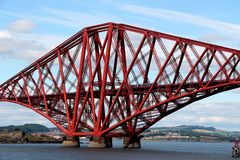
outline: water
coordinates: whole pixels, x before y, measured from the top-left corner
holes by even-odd
[[[231,159],[231,143],[213,143],[191,142],[156,142],[142,141],[142,149],[121,149],[121,141],[114,141],[114,148],[106,149],[99,149],[87,148],[87,144],[81,144],[82,148],[65,148],[60,144],[0,144],[0,160],[67,160],[65,159],[74,160],[138,160],[178,160],[191,160],[189,159],[203,160],[207,159],[214,160],[216,159],[221,160],[226,160]]]

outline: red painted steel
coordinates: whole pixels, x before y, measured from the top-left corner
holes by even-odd
[[[61,44],[41,58],[5,82],[0,87],[0,100],[19,104],[29,108],[47,118],[69,136],[106,136],[110,137],[125,136],[136,137],[145,130],[161,119],[191,103],[214,94],[239,87],[240,69],[240,51],[215,45],[153,31],[123,24],[108,23],[85,28]]]

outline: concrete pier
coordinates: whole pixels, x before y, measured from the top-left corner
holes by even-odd
[[[67,137],[67,139],[63,141],[63,146],[66,147],[79,147],[80,146],[79,137]]]
[[[89,143],[89,147],[92,148],[111,148],[112,146],[112,138],[100,137],[91,137]]]
[[[141,137],[124,137],[123,140],[123,148],[130,148],[137,149],[141,148],[141,140],[140,142]]]

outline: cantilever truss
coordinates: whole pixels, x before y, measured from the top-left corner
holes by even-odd
[[[220,92],[239,87],[240,67],[239,63],[240,59],[240,51],[170,35],[123,24],[107,23],[99,25],[87,27],[70,38],[14,76],[0,86],[0,100],[16,103],[27,107],[46,117],[68,135],[73,136],[136,136],[155,123],[164,117],[193,102]]]

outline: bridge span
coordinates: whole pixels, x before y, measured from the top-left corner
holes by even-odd
[[[49,120],[69,137],[63,144],[70,146],[79,146],[78,137],[90,137],[90,147],[112,147],[112,137],[123,137],[124,148],[140,147],[140,141],[141,133],[166,116],[186,106],[191,103],[215,94],[240,87],[240,51],[238,50],[197,41],[124,24],[117,24],[112,22],[84,28],[42,57],[0,85],[0,101],[15,103],[31,109]]]

